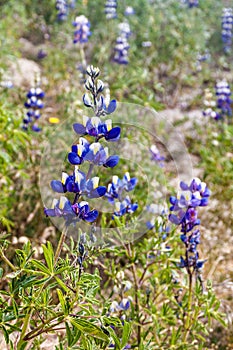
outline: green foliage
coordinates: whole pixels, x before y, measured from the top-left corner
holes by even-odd
[[[24,155],[30,144],[30,137],[21,130],[20,129],[20,118],[15,115],[6,105],[0,105],[0,126],[1,132],[0,139],[1,143],[0,158],[0,165],[1,171],[0,176],[1,190],[2,194],[0,200],[0,225],[9,231],[14,224],[10,218],[11,211],[15,203],[16,190],[20,185],[20,178],[26,176],[24,170],[25,160]]]

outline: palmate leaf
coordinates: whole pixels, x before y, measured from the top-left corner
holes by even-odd
[[[94,338],[96,338],[102,340],[106,342],[109,342],[109,338],[101,329],[101,328],[95,325],[91,322],[87,320],[76,318],[78,319],[73,318],[69,318],[70,323],[79,330],[83,333]]]

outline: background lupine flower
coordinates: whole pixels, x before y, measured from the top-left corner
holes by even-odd
[[[106,18],[108,19],[112,19],[117,18],[117,0],[107,0],[105,4],[105,10]]]
[[[173,205],[169,208],[172,213],[169,216],[169,220],[176,225],[180,227],[182,233],[180,237],[182,242],[185,244],[186,251],[185,258],[181,257],[180,262],[178,266],[182,268],[187,268],[188,272],[191,273],[190,268],[198,272],[204,264],[205,260],[199,260],[199,254],[197,250],[197,246],[200,242],[200,233],[196,226],[200,224],[200,219],[198,219],[198,215],[197,208],[208,204],[208,199],[210,195],[210,192],[206,184],[199,179],[198,178],[194,178],[189,185],[183,182],[180,183],[181,192],[175,197],[170,197],[170,203]],[[173,214],[174,211],[177,214]]]
[[[13,84],[11,80],[7,79],[3,79],[5,80],[0,81],[0,87],[4,88],[9,89],[13,88]]]
[[[211,89],[205,89],[204,94],[204,104],[205,108],[202,113],[203,113],[203,116],[209,117],[214,119],[217,120],[221,118],[220,113],[219,115],[216,111],[216,102],[215,98],[213,94],[210,90]]]
[[[199,53],[197,55],[196,67],[197,71],[201,71],[202,69],[202,63],[210,60],[211,55],[210,54],[208,50],[205,50],[207,51],[203,54]]]
[[[23,129],[27,131],[30,124],[32,130],[36,132],[40,131],[42,129],[38,127],[36,120],[37,121],[41,116],[40,111],[44,106],[44,104],[42,100],[44,98],[45,94],[43,90],[39,87],[35,87],[37,88],[31,88],[27,94],[27,99],[24,105],[27,109],[28,110],[23,120]]]
[[[124,175],[124,176],[122,180],[117,176],[115,174],[112,178],[112,182],[108,185],[107,191],[105,195],[110,203],[114,204],[114,200],[119,198],[121,200],[122,193],[124,190],[128,192],[133,190],[135,187],[137,183],[137,178],[130,178],[130,176],[128,172]]]
[[[126,16],[130,16],[135,14],[134,8],[130,6],[127,6],[124,12],[125,17]]]
[[[224,116],[232,116],[232,110],[231,106],[232,102],[230,95],[231,97],[231,92],[229,84],[228,85],[227,81],[221,81],[217,83],[215,88],[216,90],[217,102],[217,106],[220,110],[221,117],[224,118]]]
[[[129,45],[126,37],[118,37],[116,41],[116,44],[114,49],[115,55],[114,53],[113,61],[119,64],[124,64],[124,65],[128,64],[129,60],[128,59],[128,51],[130,47]]]
[[[132,33],[130,29],[130,26],[128,22],[123,22],[119,24],[118,27],[119,31],[119,35],[120,37],[124,37],[128,39],[130,37]]]
[[[151,159],[152,160],[159,164],[159,166],[163,167],[164,165],[163,161],[165,160],[165,157],[161,156],[159,151],[157,147],[155,146],[157,145],[153,145],[150,147]]]
[[[232,42],[233,28],[233,9],[231,8],[223,8],[222,19],[222,30],[221,35],[222,33],[222,39],[224,50],[227,53],[231,51]]]
[[[114,215],[119,217],[124,215],[127,214],[132,214],[137,210],[138,206],[138,204],[136,203],[132,203],[130,198],[131,197],[127,196],[120,202],[115,202],[115,206]]]
[[[151,47],[152,46],[152,42],[150,41],[143,41],[142,43],[142,47]]]
[[[73,43],[84,43],[88,42],[88,38],[91,34],[90,29],[90,23],[87,18],[83,15],[76,17],[74,22],[73,23],[74,28],[75,26],[74,38]]]
[[[67,19],[68,11],[68,7],[67,0],[56,0],[56,8],[58,12],[57,14],[57,18],[59,21],[63,21]]]

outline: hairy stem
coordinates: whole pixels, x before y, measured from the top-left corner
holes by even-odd
[[[68,228],[67,227],[66,225],[65,228],[64,228],[60,237],[60,240],[59,240],[57,248],[54,259],[54,266],[55,266],[59,257],[64,243],[66,238]]]

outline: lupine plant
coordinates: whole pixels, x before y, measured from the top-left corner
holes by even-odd
[[[201,350],[206,342],[205,336],[208,332],[206,322],[215,319],[224,323],[218,311],[219,303],[212,291],[210,282],[206,286],[200,273],[205,260],[199,258],[197,249],[200,239],[200,234],[196,227],[201,223],[197,217],[197,208],[207,205],[210,192],[206,185],[196,178],[188,185],[181,183],[182,194],[177,197],[172,196],[169,220],[181,230],[181,235],[176,233],[176,229],[168,225],[168,214],[166,208],[151,206],[146,209],[151,221],[144,224],[144,236],[135,242],[123,239],[128,234],[136,231],[141,218],[136,216],[138,206],[126,193],[134,191],[138,180],[127,173],[121,178],[114,175],[107,187],[99,183],[99,178],[92,173],[97,169],[114,168],[120,159],[117,155],[108,155],[108,148],[102,144],[118,141],[122,130],[104,118],[116,110],[116,100],[108,101],[103,94],[104,84],[99,78],[99,69],[89,65],[85,85],[88,92],[83,95],[84,105],[94,113],[93,117],[83,117],[83,121],[72,124],[74,131],[79,137],[79,142],[73,144],[67,158],[72,171],[62,171],[61,180],[53,179],[49,185],[58,196],[49,207],[44,208],[45,215],[54,219],[62,219],[64,227],[55,250],[50,242],[42,245],[42,255],[36,256],[30,243],[26,243],[22,249],[17,249],[12,261],[7,255],[9,244],[5,235],[1,236],[0,255],[6,266],[4,277],[7,283],[4,289],[0,291],[1,311],[0,326],[8,345],[18,350],[40,348],[49,333],[57,334],[58,342],[57,349],[145,349],[192,349],[197,343]],[[112,218],[92,207],[92,198],[115,205]],[[113,227],[118,239],[118,245],[112,246],[115,237],[108,235],[106,243],[101,247],[96,246],[102,229]],[[67,243],[67,234],[70,227],[75,227],[77,244],[72,238]],[[183,255],[183,250],[180,246],[180,237],[185,246],[185,256],[178,259],[179,254]],[[82,230],[82,223],[86,223],[86,232]],[[101,227],[97,227],[97,218]]]
[[[222,40],[223,44],[224,52],[229,53],[231,50],[232,43],[233,27],[233,12],[232,8],[223,8],[222,19]]]

